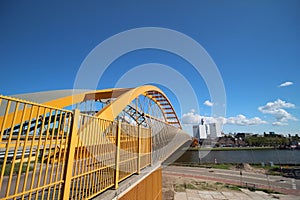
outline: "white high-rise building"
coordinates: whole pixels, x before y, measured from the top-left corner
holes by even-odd
[[[198,138],[199,140],[200,136],[199,125],[194,125],[193,128],[193,136],[194,138]]]
[[[215,138],[223,136],[221,134],[221,128],[220,123],[210,123],[209,126],[209,134],[210,132],[209,137],[211,138]]]
[[[193,128],[193,137],[200,139],[207,139],[208,137],[211,138],[221,137],[221,127],[220,123],[216,123],[204,124],[204,120],[201,120],[201,124],[199,125],[194,125]]]
[[[200,139],[207,139],[207,135],[206,126],[208,125],[202,124],[204,125],[199,125]]]
[[[193,137],[200,139],[207,139],[207,125],[205,124],[201,125],[194,125],[193,128]]]

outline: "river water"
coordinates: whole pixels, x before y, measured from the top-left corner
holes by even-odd
[[[227,150],[221,151],[223,150],[215,151],[188,151],[184,152],[182,156],[177,159],[176,162],[183,163],[181,162],[188,163],[232,163],[234,164],[239,163],[262,164],[260,163],[270,164],[270,162],[277,164],[281,164],[300,165],[300,150],[288,150],[266,149],[259,150]]]

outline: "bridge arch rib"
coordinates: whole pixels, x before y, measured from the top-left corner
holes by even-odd
[[[135,88],[131,89],[125,92],[121,95],[114,101],[113,101],[97,113],[96,116],[100,118],[110,120],[114,120],[118,114],[122,112],[126,107],[128,105],[135,99],[140,95],[143,95],[148,97],[154,101],[159,107],[161,110],[163,114],[164,119],[167,124],[173,125],[181,129],[181,125],[173,107],[168,99],[164,93],[158,88],[154,86],[150,85],[144,85],[146,86],[142,86]],[[146,117],[150,117],[152,116],[148,116]]]
[[[171,125],[181,129],[182,128],[178,117],[170,101],[164,93],[164,92],[157,87],[152,85],[145,85],[140,87],[132,88],[120,88],[108,89],[92,91],[75,91],[73,95],[71,94],[72,90],[65,91],[65,96],[59,94],[64,91],[56,91],[44,93],[39,93],[33,94],[39,97],[34,99],[40,99],[38,103],[42,103],[46,105],[60,108],[64,108],[75,104],[89,100],[94,100],[107,99],[111,98],[116,100],[112,101],[97,113],[96,112],[96,116],[102,119],[110,120],[114,120],[134,99],[138,98],[138,96],[143,95],[154,101],[158,106],[163,114],[164,122]],[[18,97],[25,98],[30,97],[30,93],[26,96],[22,95]],[[54,96],[54,99],[46,98],[50,96]],[[146,118],[147,117],[151,118],[152,116],[146,114]]]

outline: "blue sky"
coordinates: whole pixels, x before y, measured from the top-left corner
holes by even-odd
[[[144,27],[162,27],[178,31],[192,38],[204,47],[216,64],[223,79],[226,92],[226,115],[222,119],[225,123],[224,132],[249,132],[262,133],[266,131],[274,131],[278,133],[300,133],[300,85],[299,81],[300,73],[300,1],[255,0],[247,1],[215,1],[126,1],[90,1],[86,2],[56,1],[41,2],[37,1],[16,2],[6,1],[0,1],[0,64],[1,68],[0,93],[6,95],[49,90],[72,88],[76,75],[81,64],[88,54],[92,50],[101,42],[116,34],[130,29]],[[112,64],[98,88],[113,87],[116,81],[127,71],[133,67],[147,63],[159,63],[171,66],[187,78],[192,85],[197,95],[199,105],[189,104],[187,96],[187,103],[179,109],[175,98],[174,103],[187,129],[200,120],[201,116],[206,116],[208,121],[211,120],[211,99],[206,85],[202,78],[196,75],[189,63],[174,54],[154,49],[134,51],[122,56]],[[285,86],[279,87],[279,85],[290,81]]]

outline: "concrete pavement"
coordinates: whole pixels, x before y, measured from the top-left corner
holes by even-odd
[[[260,191],[252,192],[246,189],[242,189],[242,191],[240,192],[228,192],[208,191],[203,191],[187,189],[186,192],[176,192],[174,198],[174,200],[242,200],[273,200],[277,199],[286,200],[292,200],[299,199],[299,196],[287,195],[283,195],[275,194],[277,195],[272,194],[268,194]]]
[[[171,175],[178,176],[194,178],[199,179],[208,180],[230,184],[235,185],[246,185],[246,183],[255,186],[257,188],[271,189],[285,194],[289,194],[300,195],[300,180],[296,180],[292,178],[288,178],[279,176],[267,176],[264,174],[259,173],[247,172],[243,171],[241,176],[240,171],[232,170],[210,169],[205,168],[189,167],[169,166],[164,168],[163,173],[167,175]]]

